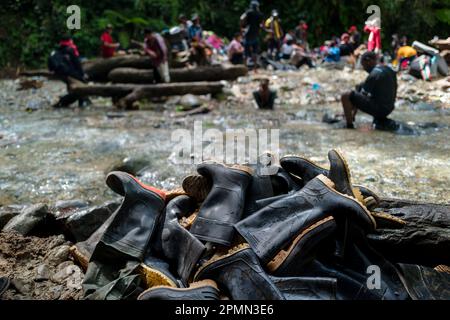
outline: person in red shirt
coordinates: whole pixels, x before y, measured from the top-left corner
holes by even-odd
[[[119,43],[115,43],[111,35],[113,30],[113,26],[110,24],[108,24],[104,32],[101,36],[102,45],[101,49],[103,58],[109,58],[114,56],[116,50],[120,45]]]

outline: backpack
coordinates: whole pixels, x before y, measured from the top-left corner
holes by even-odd
[[[64,53],[60,49],[52,51],[52,52],[48,59],[48,68],[49,70],[58,74],[65,75],[70,71],[70,67],[67,62],[67,58]]]

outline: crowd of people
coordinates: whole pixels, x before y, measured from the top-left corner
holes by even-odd
[[[357,26],[351,26],[340,36],[334,36],[318,47],[311,49],[308,39],[309,27],[305,19],[300,19],[297,25],[285,33],[278,10],[272,10],[270,16],[265,18],[258,1],[252,0],[249,7],[240,17],[239,28],[230,42],[214,33],[203,29],[199,14],[194,14],[189,20],[183,13],[179,16],[177,25],[160,33],[150,29],[145,29],[143,43],[132,41],[140,45],[141,52],[150,57],[154,71],[154,82],[170,82],[169,65],[174,61],[189,67],[202,66],[213,63],[214,58],[222,62],[226,60],[233,64],[244,64],[255,70],[262,65],[272,65],[278,68],[300,68],[305,65],[312,69],[319,65],[347,64],[353,68],[359,66],[370,74],[365,82],[352,91],[342,95],[343,117],[347,128],[353,128],[356,112],[360,110],[373,116],[375,124],[381,127],[392,124],[386,118],[394,109],[397,86],[396,74],[391,67],[401,70],[408,69],[413,75],[428,81],[439,72],[443,75],[448,74],[448,67],[431,48],[417,42],[409,46],[407,38],[393,35],[391,49],[388,55],[382,53],[380,18],[367,19],[362,31],[368,34],[368,39],[365,43]],[[61,41],[57,50],[53,52],[49,60],[50,69],[64,78],[67,83],[69,77],[85,82],[87,78],[81,66],[78,49],[70,37],[64,36]],[[108,24],[100,38],[102,58],[106,59],[126,53],[112,36],[113,26]],[[258,107],[262,109],[272,109],[277,94],[269,89],[269,81],[265,79],[258,90],[253,93]],[[61,98],[56,107],[66,107],[78,99],[74,96],[69,94]],[[78,105],[83,106],[90,102],[81,98]],[[262,52],[261,38],[267,51]],[[418,55],[418,47],[424,54]]]

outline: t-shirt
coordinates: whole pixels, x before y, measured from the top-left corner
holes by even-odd
[[[235,39],[233,39],[230,44],[228,48],[228,54],[230,57],[235,54],[238,53],[242,53],[243,51],[243,47],[241,43]]]
[[[241,16],[241,20],[245,20],[247,28],[244,35],[246,40],[255,40],[258,38],[260,30],[260,26],[263,20],[263,16],[261,12],[260,11],[252,10],[248,10]]]
[[[271,17],[266,20],[265,25],[266,29],[270,29],[273,33],[274,38],[278,40],[281,39],[282,35],[282,31],[281,26],[279,20],[276,19],[272,17]]]
[[[202,35],[203,31],[202,27],[199,25],[194,25],[194,24],[190,26],[188,31],[189,37],[191,40],[195,37],[199,38],[197,39],[202,39]]]
[[[403,58],[409,58],[417,55],[417,52],[413,47],[409,46],[402,46],[404,47],[400,47],[397,52],[397,56]]]
[[[109,58],[113,56],[114,56],[115,50],[115,48],[106,46],[105,43],[109,44],[113,44],[114,42],[112,37],[108,32],[104,32],[101,36],[102,46],[102,56],[105,58]]]
[[[293,55],[292,54],[294,50],[294,46],[292,45],[290,45],[286,43],[282,45],[281,50],[282,55],[287,56]]]
[[[389,111],[392,111],[394,108],[396,98],[397,90],[397,79],[396,74],[390,67],[384,66],[379,65],[374,68],[369,75],[365,81],[363,87],[363,92],[368,94],[374,101],[376,105]]]

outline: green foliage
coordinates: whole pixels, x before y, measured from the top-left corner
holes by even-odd
[[[389,45],[391,34],[396,33],[407,35],[410,40],[426,41],[437,35],[444,39],[450,36],[450,0],[289,0],[273,2],[266,0],[260,0],[262,11],[267,17],[274,8],[279,10],[283,26],[286,31],[293,28],[301,18],[307,21],[310,27],[309,40],[314,46],[333,36],[339,36],[352,25],[357,25],[361,30],[367,17],[366,8],[372,4],[380,5],[382,17],[382,32],[385,48]],[[103,1],[79,0],[75,2],[82,8],[82,29],[72,33],[82,55],[89,57],[98,55],[100,43],[99,37],[107,24],[112,23],[115,27],[114,36],[124,47],[128,46],[131,39],[142,40],[142,30],[146,27],[161,30],[177,24],[177,17],[181,12],[189,16],[198,12],[205,29],[214,31],[220,35],[230,37],[239,29],[239,17],[248,7],[250,0],[125,0]],[[57,45],[60,35],[66,32],[67,6],[74,3],[66,0],[3,0],[0,9],[0,66],[23,64],[33,67],[45,66],[48,54]]]

